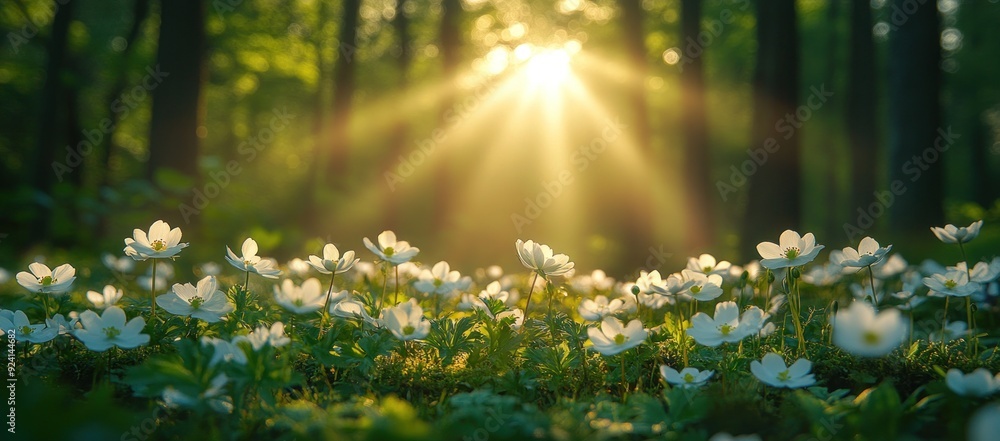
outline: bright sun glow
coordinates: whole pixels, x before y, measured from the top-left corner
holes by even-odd
[[[561,84],[571,75],[571,58],[569,53],[563,49],[546,49],[532,56],[524,67],[524,74],[527,80],[533,84],[549,86]]]

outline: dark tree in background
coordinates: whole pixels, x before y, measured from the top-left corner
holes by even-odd
[[[851,214],[855,213],[857,207],[867,207],[873,201],[877,172],[877,166],[880,156],[878,152],[877,133],[875,73],[875,51],[872,33],[872,14],[870,0],[852,0],[850,10],[850,62],[848,66],[847,109],[846,114],[850,155]]]
[[[687,198],[685,202],[687,248],[693,250],[703,250],[713,242],[715,227],[713,204],[715,196],[710,176],[710,161],[704,80],[703,57],[693,57],[681,69],[681,91],[682,97],[681,122],[684,133],[684,169],[689,187],[685,194]],[[702,5],[700,0],[682,0],[681,5],[682,42],[697,41],[701,29]]]
[[[330,127],[330,150],[328,154],[327,183],[332,185],[336,188],[341,188],[346,181],[343,176],[350,155],[351,141],[349,132],[352,106],[355,89],[355,63],[357,48],[357,32],[361,0],[344,0],[343,4],[341,26],[339,32],[337,56],[333,69],[333,94],[332,123]]]
[[[409,19],[406,14],[407,0],[397,0],[395,11],[392,23],[399,47],[397,66],[399,76],[398,87],[399,94],[405,94],[409,85],[409,72],[413,57],[411,36],[409,26]],[[406,148],[409,130],[406,119],[400,115],[394,120],[388,155],[386,155],[384,169],[390,172]],[[401,226],[400,221],[400,207],[401,199],[396,191],[387,189],[383,214],[383,227],[390,229],[397,229]]]
[[[838,138],[834,136],[825,136],[819,142],[818,151],[822,152],[825,187],[823,191],[825,205],[823,231],[825,237],[836,237],[841,234],[843,221],[847,218],[844,214],[844,207],[839,203],[841,194],[839,172],[842,166],[841,161],[843,155]],[[833,90],[835,95],[827,98],[826,107],[833,107],[838,105],[838,97],[842,92],[837,81],[837,77],[841,74],[839,54],[842,46],[842,35],[839,29],[841,1],[829,1],[826,8],[826,19],[828,26],[826,30],[827,41],[825,46],[824,85]],[[842,132],[844,126],[840,118],[832,118],[830,130],[834,132]]]
[[[146,173],[149,180],[154,180],[157,172],[162,169],[169,169],[191,177],[196,177],[199,141],[198,131],[203,116],[202,99],[203,67],[202,63],[205,44],[205,0],[162,0],[160,10],[161,17],[156,62],[160,71],[167,75],[154,91],[150,125],[149,150],[150,154]]]
[[[461,32],[462,11],[461,0],[442,0],[442,14],[439,31],[442,60],[442,75],[448,87],[442,102],[441,114],[443,122],[444,113],[453,106],[457,84],[456,80],[461,62],[461,49],[462,45]],[[438,145],[435,155],[434,200],[434,227],[437,232],[442,232],[448,230],[449,216],[453,194],[453,186],[450,163],[446,149],[446,145]]]
[[[53,167],[57,152],[62,151],[64,138],[60,136],[61,131],[52,129],[61,126],[60,122],[64,120],[67,112],[64,106],[67,87],[64,83],[64,77],[68,55],[68,33],[76,3],[70,2],[59,7],[55,15],[47,42],[47,59],[45,69],[47,73],[41,93],[41,114],[38,127],[38,139],[35,159],[33,180],[36,193],[33,199],[37,205],[35,221],[31,223],[32,232],[31,236],[42,240],[48,232],[51,221],[54,202],[51,196],[52,183],[57,181]],[[63,172],[64,179],[69,178],[69,174],[80,174],[80,170]]]
[[[919,4],[911,14],[895,14],[890,21],[891,26],[888,56],[889,91],[889,139],[890,159],[888,163],[890,182],[901,181],[907,188],[906,193],[896,199],[889,207],[891,230],[897,233],[916,233],[925,231],[930,226],[942,224],[944,220],[942,203],[944,170],[942,160],[950,152],[938,153],[934,145],[941,125],[939,99],[941,76],[940,21],[935,1]],[[893,0],[892,5],[903,12],[917,3],[906,0]],[[934,163],[926,163],[933,158],[938,158]]]
[[[630,132],[640,150],[645,153],[650,152],[650,133],[649,118],[646,98],[645,81],[649,68],[645,43],[645,36],[643,24],[643,11],[639,1],[631,0],[618,0],[618,6],[621,12],[621,24],[623,31],[623,37],[630,70],[634,76],[626,88],[629,106],[632,113]]]
[[[795,0],[756,1],[757,13],[756,31],[758,44],[754,80],[754,101],[751,143],[747,148],[756,152],[771,150],[763,164],[748,179],[748,195],[742,227],[740,252],[743,259],[749,259],[756,255],[755,246],[763,240],[775,240],[782,230],[799,228],[801,216],[801,182],[799,130],[787,118],[794,117],[799,98],[799,48],[795,4]]]

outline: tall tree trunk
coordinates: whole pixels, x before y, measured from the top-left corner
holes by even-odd
[[[944,220],[943,205],[943,187],[944,171],[940,156],[945,156],[934,148],[941,124],[939,97],[941,80],[940,61],[940,20],[935,2],[928,2],[917,5],[907,0],[892,0],[893,7],[902,10],[916,6],[916,10],[904,21],[892,23],[896,28],[891,30],[889,45],[889,116],[890,182],[901,181],[907,190],[888,207],[891,230],[900,233],[925,234],[928,227],[942,224]]]
[[[757,1],[757,37],[758,43],[754,84],[754,108],[751,144],[748,149],[758,157],[765,156],[755,173],[749,173],[747,187],[748,195],[740,246],[743,259],[754,258],[756,244],[764,240],[775,240],[783,229],[800,229],[801,211],[801,158],[799,132],[802,123],[794,117],[799,99],[799,53],[795,0]]]
[[[161,19],[157,53],[157,67],[150,70],[163,72],[165,76],[153,92],[149,147],[150,154],[147,170],[147,177],[154,181],[157,171],[167,169],[192,177],[197,177],[197,159],[199,151],[199,139],[197,132],[202,120],[202,88],[203,72],[202,65],[205,42],[205,0],[161,0]]]
[[[685,65],[681,73],[682,113],[682,129],[684,133],[685,170],[687,187],[685,192],[687,245],[688,250],[705,250],[712,242],[715,230],[715,222],[713,204],[715,198],[710,176],[710,158],[702,57],[693,57],[691,62]],[[682,32],[681,41],[697,41],[701,27],[702,5],[700,0],[683,0],[681,4],[681,22]]]
[[[837,237],[840,233],[840,226],[844,217],[843,210],[839,203],[840,199],[840,192],[838,174],[840,165],[841,149],[838,137],[824,136],[820,149],[825,157],[823,171],[825,175],[824,180],[826,184],[824,191],[825,208],[824,237]],[[839,44],[841,40],[839,31],[840,1],[829,1],[827,5],[826,18],[828,29],[826,48],[826,65],[824,69],[826,76],[826,83],[836,91],[837,87]],[[838,133],[842,131],[841,119],[835,118],[828,129]],[[831,96],[826,106],[830,107],[835,104],[836,96]]]
[[[76,2],[68,2],[59,6],[53,21],[47,51],[46,74],[41,97],[41,116],[39,120],[39,133],[34,168],[34,187],[37,193],[35,199],[38,203],[35,220],[31,225],[31,237],[41,241],[48,237],[53,212],[52,185],[54,180],[63,181],[71,173],[77,173],[62,157],[56,162],[56,154],[64,150],[65,145],[60,145],[61,139],[59,135],[63,111],[60,104],[65,99],[66,89],[61,78],[67,65],[68,29],[72,20]],[[57,162],[66,168],[55,168]],[[77,149],[75,143],[70,149]]]
[[[399,45],[399,54],[397,60],[397,68],[399,72],[398,91],[404,94],[409,84],[408,75],[412,58],[411,38],[409,30],[409,21],[405,11],[408,0],[397,0],[394,19],[392,23]],[[392,167],[396,166],[399,158],[404,152],[409,132],[405,115],[400,114],[395,116],[396,120],[392,130],[392,136],[390,140],[390,149],[386,160],[385,171],[395,173]],[[383,211],[383,227],[394,230],[400,227],[399,221],[401,208],[401,199],[396,191],[398,188],[389,189],[385,197],[385,207]]]
[[[650,129],[645,86],[645,79],[649,69],[646,52],[643,22],[643,13],[640,1],[632,0],[618,0],[618,5],[622,13],[621,22],[626,49],[631,69],[635,77],[632,81],[628,90],[629,101],[633,116],[632,132],[634,140],[639,148],[644,154],[648,154],[650,150]]]
[[[872,34],[872,14],[870,0],[853,0],[851,4],[850,19],[850,44],[851,50],[848,76],[847,119],[848,127],[847,131],[851,154],[851,215],[855,214],[857,208],[866,209],[873,201],[877,171],[877,164],[880,157],[878,150],[877,131],[875,75],[875,52]]]
[[[461,0],[442,0],[443,12],[439,32],[441,47],[443,75],[446,81],[452,84],[445,96],[443,103],[441,118],[443,123],[445,112],[453,106],[455,98],[454,92],[461,58],[461,29],[462,13]],[[452,201],[454,195],[449,157],[446,146],[439,146],[435,155],[434,200],[434,220],[433,231],[440,233],[446,231],[449,225]]]
[[[357,48],[357,33],[361,0],[344,0],[343,4],[341,24],[339,32],[338,55],[333,68],[333,97],[332,120],[330,137],[331,141],[327,171],[333,182],[333,187],[341,190],[346,182],[344,175],[351,148],[350,127],[352,105],[355,89],[355,65]]]

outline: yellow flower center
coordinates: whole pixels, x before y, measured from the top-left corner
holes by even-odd
[[[795,247],[791,247],[785,250],[785,257],[788,259],[794,259],[798,256],[800,252],[799,248]]]
[[[156,239],[158,240],[154,240],[151,244],[151,248],[155,251],[159,252],[164,250],[166,249],[166,245],[164,241],[160,239]]]
[[[709,266],[707,266],[703,267],[703,273],[708,273],[712,271],[713,267]]]
[[[44,286],[49,286],[55,282],[57,281],[50,276],[46,276],[39,279],[38,280],[39,283]]]
[[[616,345],[620,345],[624,344],[627,340],[628,338],[622,334],[619,334],[615,336],[614,341]]]
[[[304,301],[301,299],[296,299],[294,300],[293,301],[293,305],[300,307],[304,305]]]
[[[406,325],[402,330],[403,334],[406,335],[411,335],[415,332],[415,328],[411,325]]]
[[[386,247],[383,251],[383,255],[384,253],[387,257],[391,257],[395,252],[394,248],[392,247]]]
[[[22,327],[20,331],[22,335],[29,335],[33,332],[32,328],[26,325]]]
[[[863,334],[863,342],[869,345],[874,345],[879,343],[880,339],[879,335],[871,331],[868,331]]]
[[[957,286],[957,282],[953,280],[947,280],[944,284],[947,289],[953,289]]]
[[[198,296],[195,296],[190,299],[190,304],[192,308],[193,309],[197,309],[204,303],[204,299]]]
[[[790,374],[788,368],[777,375],[777,379],[780,381],[787,381],[791,379]]]
[[[121,330],[117,329],[118,328],[111,326],[113,327],[107,327],[103,329],[103,330],[106,335],[107,339],[112,339],[120,335],[121,334]]]
[[[724,335],[729,335],[735,328],[732,326],[728,324],[724,324],[719,327],[719,331]]]
[[[683,379],[686,383],[690,383],[694,382],[695,379],[693,375],[689,373],[685,373],[684,377],[683,375]]]
[[[443,283],[443,281],[439,279],[435,279],[433,283],[434,286],[436,287],[440,287]]]
[[[697,286],[692,286],[691,289],[690,289],[693,294],[698,294],[702,289],[702,287],[695,285]]]

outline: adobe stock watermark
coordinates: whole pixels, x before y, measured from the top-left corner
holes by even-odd
[[[8,407],[7,422],[8,427],[7,431],[12,434],[16,433],[16,399],[17,375],[16,328],[5,329],[7,340],[6,348],[7,352],[6,358],[7,362],[7,382],[8,398],[6,402]]]
[[[511,213],[510,218],[517,233],[521,233],[524,227],[529,225],[541,216],[542,212],[552,204],[563,192],[569,186],[575,181],[574,171],[579,174],[587,170],[594,161],[619,139],[623,131],[626,127],[617,116],[615,120],[607,119],[605,125],[600,134],[589,142],[578,147],[570,156],[573,168],[566,168],[558,172],[555,179],[542,181],[542,190],[533,197],[524,198],[525,206],[521,213]]]
[[[208,180],[199,188],[194,188],[191,203],[179,203],[178,209],[185,222],[189,224],[192,216],[200,215],[212,200],[219,196],[224,189],[243,171],[243,166],[252,162],[268,147],[275,141],[276,135],[286,129],[295,115],[288,112],[286,107],[272,109],[272,115],[267,126],[259,129],[255,135],[246,139],[237,146],[237,151],[243,162],[233,158],[222,168],[208,172]]]
[[[843,229],[849,243],[854,243],[857,239],[865,235],[868,230],[873,227],[876,221],[885,214],[898,198],[906,193],[909,185],[920,179],[926,171],[939,161],[943,153],[947,151],[962,135],[953,132],[951,126],[946,129],[937,128],[938,135],[931,147],[927,147],[918,155],[914,155],[901,165],[901,172],[909,179],[905,180],[897,179],[891,182],[888,189],[873,192],[873,201],[865,207],[856,207],[857,216],[854,223],[843,223]]]
[[[666,51],[675,51],[680,58],[677,64],[678,67],[682,72],[685,65],[690,64],[693,60],[702,56],[707,48],[713,44],[724,32],[727,26],[732,24],[735,20],[735,14],[731,8],[724,8],[719,14],[718,18],[703,21],[704,25],[701,29],[696,38],[687,37],[683,49],[677,48],[671,48]],[[748,11],[750,4],[750,0],[735,0],[735,3],[739,3],[738,8],[742,11]]]
[[[649,272],[661,269],[668,259],[672,258],[674,254],[663,249],[665,245],[661,244],[656,247],[650,246],[648,249],[649,254],[644,262],[643,270]]]
[[[414,141],[417,148],[407,154],[398,156],[396,166],[382,174],[391,192],[396,191],[398,186],[406,181],[436,150],[448,138],[448,131],[459,125],[463,121],[473,112],[477,110],[487,98],[495,92],[495,88],[490,82],[481,82],[474,93],[455,103],[443,113],[444,128],[440,127],[434,129],[428,137]]]
[[[27,22],[18,29],[8,32],[7,38],[15,55],[18,54],[21,46],[27,44],[38,35],[40,31],[47,23],[51,22],[61,7],[73,0],[55,0],[49,3],[51,7],[40,13],[30,16],[26,16]]]
[[[105,136],[110,136],[117,124],[109,117],[105,117],[98,123],[96,128],[81,130],[84,139],[75,146],[65,146],[66,154],[63,161],[52,161],[51,166],[55,175],[59,182],[63,181],[66,174],[74,172],[94,150],[95,146],[99,145]],[[153,67],[147,66],[143,79],[131,89],[123,93],[111,103],[111,111],[118,115],[119,124],[155,90],[170,74],[169,72],[161,71],[158,63]]]
[[[747,183],[748,178],[756,174],[758,170],[766,164],[771,155],[776,153],[781,149],[781,145],[775,137],[768,137],[760,147],[746,150],[748,158],[741,163],[739,167],[735,165],[730,166],[731,172],[728,183],[721,180],[716,181],[716,187],[724,203],[728,200],[729,196]],[[835,93],[826,89],[825,84],[810,87],[810,95],[806,98],[805,103],[797,107],[794,113],[788,113],[774,124],[774,130],[780,134],[784,140],[788,140],[808,121],[812,118],[814,112],[818,111]]]

